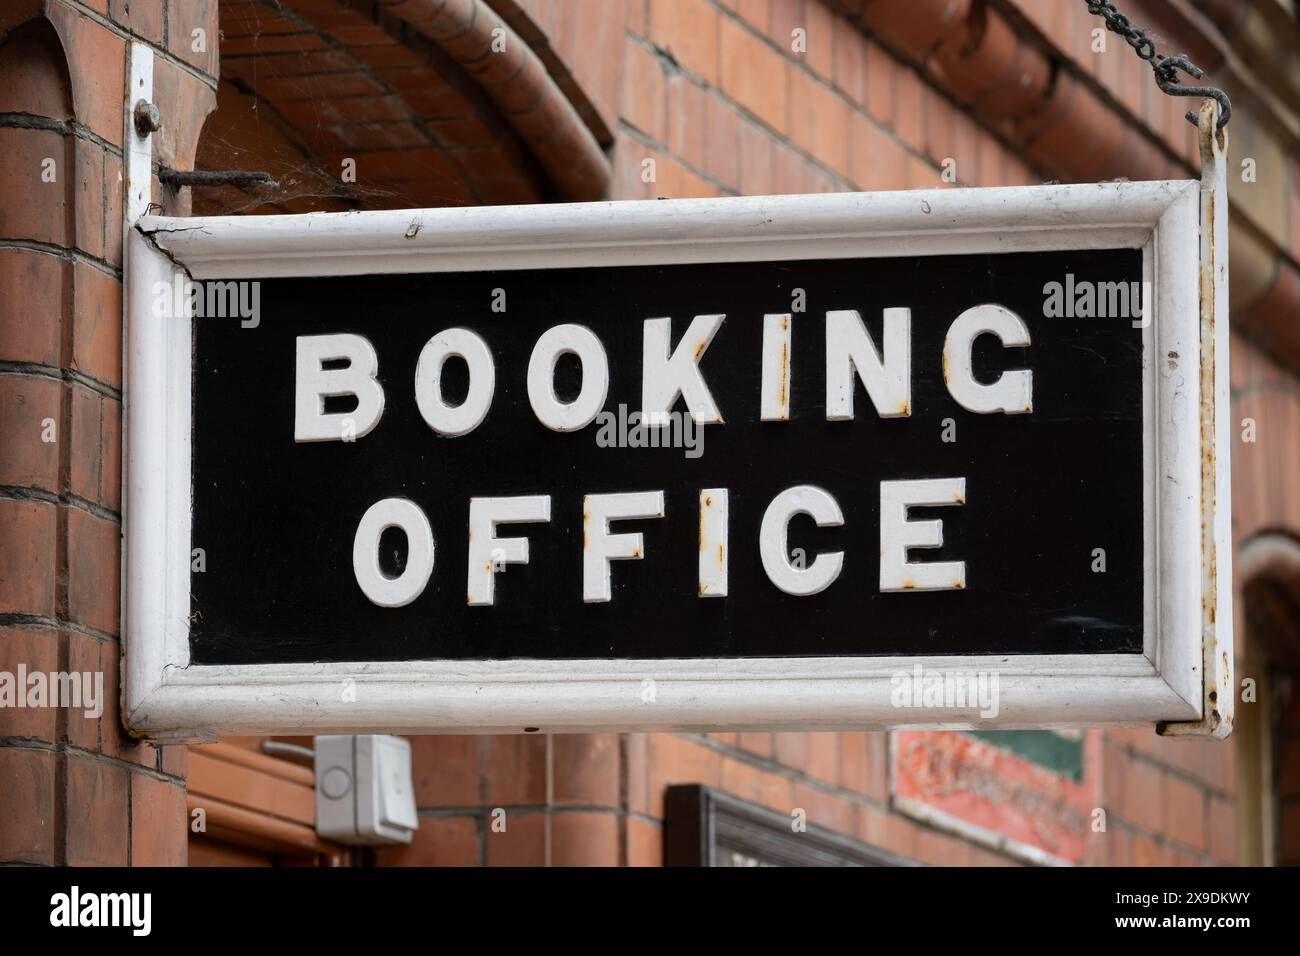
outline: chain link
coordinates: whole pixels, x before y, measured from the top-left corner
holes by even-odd
[[[1197,80],[1203,76],[1205,72],[1190,62],[1186,55],[1167,57],[1157,54],[1155,46],[1147,31],[1133,26],[1128,18],[1108,0],[1084,0],[1091,14],[1103,18],[1108,29],[1124,39],[1140,59],[1150,64],[1158,87],[1168,95],[1211,97],[1220,104],[1220,115],[1216,130],[1222,130],[1226,125],[1232,112],[1231,101],[1225,92],[1214,87],[1182,85],[1177,71],[1181,70]],[[1185,115],[1194,125],[1199,122],[1195,113],[1189,112]]]

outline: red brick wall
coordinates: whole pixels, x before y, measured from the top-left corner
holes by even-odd
[[[185,862],[184,747],[157,747],[128,738],[119,720],[119,568],[121,511],[123,104],[128,41],[141,40],[156,48],[155,97],[166,125],[156,141],[157,158],[166,165],[188,167],[202,120],[211,106],[216,64],[215,2],[22,2],[5,4],[0,21],[0,271],[0,670],[102,672],[105,704],[101,719],[88,719],[80,709],[0,709],[0,792],[7,798],[0,819],[0,863],[181,865]],[[207,29],[210,52],[196,58],[191,51],[191,29]],[[186,201],[165,197],[169,208],[184,212]]]
[[[190,169],[203,120],[216,102],[217,0],[10,0],[0,19],[0,314],[0,669],[101,670],[111,705],[97,722],[68,711],[0,709],[0,863],[183,863],[185,856],[184,749],[131,742],[118,721],[121,372],[121,249],[123,82],[128,40],[148,42],[156,51],[155,92],[165,127],[154,143],[163,164]],[[1062,0],[1015,2],[1019,34],[991,32],[979,54],[1016,79],[1000,99],[969,104],[953,95],[951,41],[970,2],[881,0],[874,35],[847,19],[868,7],[848,0],[516,0],[570,76],[613,139],[613,199],[940,187],[943,160],[956,159],[956,185],[1013,185],[1071,176],[1082,153],[1100,178],[1135,174],[1192,175],[1196,160],[1183,102],[1160,96],[1128,49],[1111,35],[1107,54],[1093,54],[1086,41],[1094,24],[1076,3],[1061,17]],[[924,862],[993,864],[1010,858],[902,817],[889,805],[887,736],[879,733],[688,734],[414,738],[415,774],[422,826],[413,846],[379,851],[381,864],[660,863],[664,787],[677,782],[716,786],[785,814],[802,807],[810,822]],[[1101,772],[1107,829],[1094,840],[1088,861],[1124,864],[1232,862],[1235,858],[1236,749],[1232,744],[1163,739],[1142,728],[1105,734]],[[1250,414],[1278,440],[1235,449],[1237,541],[1265,528],[1300,529],[1292,476],[1300,473],[1295,377],[1240,339],[1234,343],[1234,418]],[[1300,795],[1295,759],[1297,723],[1293,706],[1279,728],[1282,859],[1300,859]],[[1071,127],[1114,131],[1117,126],[1144,149],[1071,139]],[[998,123],[988,118],[1013,102],[1034,122]],[[1300,241],[1300,185],[1291,184],[1292,245]],[[187,211],[185,193],[156,196],[168,211]],[[207,29],[208,51],[190,48],[194,28]],[[46,157],[55,160],[55,183],[40,179]],[[1046,50],[1055,58],[1058,82],[1049,88]],[[795,29],[806,32],[805,52],[790,47]],[[44,420],[53,421],[55,441],[41,441]]]

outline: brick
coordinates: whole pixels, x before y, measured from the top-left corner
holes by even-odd
[[[924,151],[935,164],[939,165],[947,158],[959,158],[958,153],[956,133],[957,114],[947,99],[932,90],[923,87],[925,104],[923,112],[924,126]]]
[[[289,100],[348,97],[382,93],[385,89],[370,74],[358,71],[329,73],[290,77],[281,77],[268,74],[259,74],[248,77],[248,82],[258,95],[273,102]]]
[[[814,1],[804,3],[803,12],[804,25],[806,30],[806,53],[803,58],[806,66],[823,79],[829,82],[833,77],[835,38],[838,31],[853,32],[852,28],[835,17],[827,3]]]
[[[71,398],[71,454],[70,485],[73,494],[90,501],[98,501],[101,478],[101,403],[99,394],[75,383],[67,388]]]
[[[899,139],[907,146],[918,149],[924,146],[924,113],[928,91],[918,74],[913,70],[901,67],[895,74],[895,95],[894,128]]]
[[[867,742],[869,771],[868,794],[883,803],[889,799],[890,752],[888,734],[884,732],[867,733]]]
[[[906,175],[908,155],[894,139],[858,113],[852,113],[849,118],[849,179],[862,190],[883,190],[903,188],[906,184]]]
[[[847,130],[850,112],[847,104],[830,89],[803,71],[793,70],[790,79],[789,112],[789,127],[794,142],[815,158],[841,175],[847,175],[849,166]]]
[[[539,805],[545,802],[547,774],[546,757],[546,738],[539,734],[525,735],[493,736],[488,738],[485,772],[487,779],[487,800],[490,807],[529,805]]]
[[[806,26],[806,21],[803,14],[804,0],[771,0],[767,33],[778,48],[787,54],[791,54],[794,30]]]
[[[55,757],[52,752],[25,748],[0,747],[0,793],[5,794],[5,812],[0,817],[0,863],[54,864],[56,843],[54,813],[55,801]]]
[[[131,810],[130,861],[132,866],[185,866],[187,861],[188,820],[184,787],[176,783],[161,781],[142,773],[133,773],[131,777]]]
[[[217,0],[187,0],[182,4],[172,4],[168,12],[168,30],[167,47],[172,54],[204,73],[215,76],[218,71],[218,52],[221,42],[218,35]],[[204,30],[203,50],[194,50],[196,44],[194,33],[196,29]]]
[[[507,810],[505,821],[506,828],[502,833],[493,829],[491,816],[488,817],[484,835],[484,859],[487,866],[542,866],[546,864],[546,835],[547,815],[540,811],[525,812]]]
[[[625,764],[624,773],[626,781],[626,805],[629,813],[650,814],[649,769],[649,738],[644,734],[625,734],[623,738],[624,760]]]
[[[667,90],[668,101],[667,142],[668,149],[688,165],[700,170],[705,167],[706,105],[706,93],[685,76],[678,74],[669,79]]]
[[[105,677],[101,676],[99,691],[101,696],[97,702],[100,713],[96,715],[93,708],[67,707],[64,716],[64,738],[69,745],[86,751],[95,752],[100,750],[100,724],[112,705],[108,697],[117,693]],[[59,637],[67,646],[67,669],[72,672],[92,675],[91,680],[104,673],[101,658],[101,641],[91,636],[75,631],[69,631]]]
[[[611,813],[587,812],[555,812],[551,818],[552,847],[551,866],[618,866],[620,862],[618,817]]]
[[[626,10],[627,20],[627,30],[643,37],[648,33],[649,11],[649,0],[627,0]]]
[[[415,867],[426,866],[476,866],[479,862],[479,819],[472,816],[454,816],[450,817],[421,818],[411,843],[407,845],[381,848],[376,851],[377,863],[382,866]]]
[[[945,185],[940,177],[940,172],[927,161],[909,153],[906,157],[905,164],[905,175],[906,189],[924,189],[940,187]]]
[[[59,365],[59,328],[64,309],[64,276],[70,267],[66,260],[32,250],[0,248],[0,361],[28,362],[54,367]]]
[[[116,399],[102,399],[101,474],[101,482],[98,500],[101,505],[114,512],[121,512],[122,450],[121,405]]]
[[[72,81],[78,121],[99,136],[118,147],[122,146],[124,131],[123,107],[125,102],[124,89],[126,70],[126,41],[105,27],[65,5],[59,4],[47,7],[48,15],[59,34],[69,64],[73,64]]]
[[[1146,830],[1160,832],[1164,827],[1162,771],[1143,760],[1134,760],[1127,766],[1120,808],[1123,819]]]
[[[838,776],[836,781],[840,787],[858,793],[867,793],[870,785],[870,761],[867,734],[862,732],[845,732],[834,735],[839,753]]]
[[[781,132],[786,131],[787,75],[791,67],[781,56],[744,28],[730,20],[723,20],[721,32],[721,86],[725,94],[774,130]]]
[[[919,828],[900,815],[866,805],[858,807],[858,839],[870,846],[882,849],[907,859],[915,859],[917,855],[917,836]]]
[[[327,49],[327,45],[321,37],[312,33],[260,35],[247,37],[227,37],[220,42],[220,49],[222,56],[231,57],[298,51]],[[384,42],[390,44],[395,41],[385,35]],[[334,38],[340,40],[345,39],[334,32]],[[349,47],[355,44],[347,43]]]
[[[0,181],[5,182],[22,201],[10,201],[0,205],[0,235],[8,239],[23,239],[63,246],[67,244],[67,198],[71,191],[68,184],[75,174],[69,160],[69,150],[64,136],[51,130],[2,127],[0,131]],[[43,176],[51,168],[55,178],[53,182],[44,181]]]
[[[716,196],[718,192],[716,188],[666,154],[656,154],[656,182],[651,186],[654,196],[665,198],[696,198]]]
[[[969,860],[969,846],[957,839],[933,830],[922,828],[916,832],[915,858],[926,864],[940,866],[965,866]]]
[[[626,45],[625,73],[621,112],[625,121],[656,142],[662,142],[665,138],[665,84],[662,68],[657,57],[640,45],[629,41]]]
[[[740,190],[743,195],[768,195],[774,192],[773,184],[774,180],[773,171],[775,142],[766,132],[748,121],[740,121],[739,126],[739,142]]]
[[[59,382],[55,379],[21,374],[0,374],[0,448],[5,449],[0,461],[0,485],[40,489],[53,493],[58,493],[59,444],[61,415]]]
[[[111,642],[101,641],[100,646],[100,661],[104,676],[104,712],[100,727],[102,750],[106,755],[147,767],[155,767],[157,763],[156,748],[152,743],[132,737],[125,731],[120,714],[120,693],[121,683],[119,646]]]
[[[376,179],[395,181],[451,178],[459,175],[459,170],[444,151],[439,148],[430,147],[408,150],[390,150],[360,154],[350,157],[356,160],[358,181]],[[346,157],[341,153],[327,159],[331,168],[341,168],[341,161]]]
[[[763,758],[771,758],[774,751],[774,746],[771,733],[763,732],[745,732],[738,735],[738,746],[743,750]]]
[[[627,865],[633,867],[659,867],[663,865],[663,838],[661,828],[645,821],[629,818],[627,822]]]
[[[721,788],[732,795],[766,807],[787,816],[795,807],[793,786],[790,780],[770,770],[758,767],[748,762],[725,757],[722,762]]]
[[[74,244],[91,256],[102,258],[105,250],[104,181],[104,151],[98,145],[82,139],[73,139],[76,175]]]
[[[122,364],[122,287],[120,281],[78,261],[74,266],[73,368],[114,388],[121,388]]]
[[[684,68],[699,76],[709,85],[717,85],[719,66],[718,38],[720,14],[707,0],[656,0],[650,4],[649,34],[653,43],[664,50]]]
[[[1166,845],[1162,842],[1158,842],[1143,834],[1134,834],[1131,841],[1131,865],[1139,867],[1150,867],[1167,866],[1172,864],[1172,858]]]
[[[736,0],[735,11],[738,16],[749,24],[760,33],[764,34],[768,33],[770,25],[770,0]]]
[[[796,194],[804,191],[805,161],[800,154],[782,143],[778,142],[774,144],[772,156],[772,191],[777,194]]]
[[[129,774],[126,769],[96,758],[70,754],[67,758],[67,805],[69,809],[66,824],[66,864],[70,866],[125,866],[128,862],[128,795],[130,788]]]
[[[426,123],[425,127],[435,138],[440,143],[450,150],[459,147],[493,148],[499,146],[501,137],[495,130],[485,125],[476,118],[456,118],[458,119],[437,120]]]
[[[728,189],[739,189],[741,182],[740,166],[741,162],[739,132],[741,123],[738,114],[726,101],[716,94],[707,94],[705,106],[704,138],[704,171]]]
[[[723,757],[717,751],[673,734],[654,734],[649,737],[648,767],[649,781],[649,816],[662,820],[664,793],[667,787],[676,784],[696,784],[715,787],[721,784]]]
[[[834,86],[858,106],[865,107],[867,102],[866,40],[851,24],[837,19],[835,26],[833,51],[834,57],[832,75]]]
[[[805,763],[805,772],[810,776],[831,784],[837,784],[840,774],[840,734],[828,732],[812,732],[807,735],[807,755]]]
[[[67,512],[68,528],[68,613],[73,620],[93,629],[110,634],[117,634],[119,627],[119,565],[121,538],[119,525],[76,508],[68,508]]]
[[[1207,849],[1206,822],[1207,815],[1206,798],[1204,791],[1195,785],[1179,777],[1166,774],[1164,783],[1165,831],[1174,841],[1202,852]]]
[[[51,629],[3,625],[0,629],[0,673],[8,674],[15,683],[14,690],[26,704],[26,688],[17,682],[20,665],[25,667],[28,674],[37,672],[47,674],[59,670],[58,639],[57,632]],[[40,707],[16,706],[19,701],[13,701],[14,706],[0,706],[0,738],[21,738],[54,742],[57,729],[57,710],[51,706]]]
[[[413,786],[417,806],[422,809],[471,807],[479,805],[480,755],[481,745],[480,738],[473,736],[424,735],[411,737]]]
[[[162,45],[164,38],[163,32],[164,26],[163,3],[140,0],[109,0],[109,14],[112,19],[130,32],[149,41],[155,45]],[[184,3],[177,6],[184,7]]]
[[[120,157],[105,153],[105,164],[106,238],[104,257],[110,265],[120,267],[122,263],[122,254],[123,232],[119,224],[123,223],[123,202],[125,187],[122,162]]]
[[[55,506],[41,501],[0,498],[0,614],[13,613],[52,617],[55,612],[55,549],[57,529],[57,515]]]
[[[869,114],[878,122],[888,127],[893,125],[895,114],[895,88],[899,74],[910,71],[896,62],[885,49],[875,44],[867,44],[863,49],[866,66],[866,104]]]
[[[1217,862],[1232,865],[1237,863],[1237,831],[1235,807],[1232,802],[1211,796],[1209,802],[1208,849]]]
[[[858,806],[845,799],[831,794],[823,790],[800,783],[794,783],[792,797],[793,807],[801,809],[805,812],[805,821],[808,825],[831,830],[851,836],[855,835],[858,828]]]
[[[554,775],[552,799],[555,804],[572,804],[594,807],[618,807],[620,800],[620,772],[621,766],[619,736],[615,734],[566,734],[553,736],[552,743]]]
[[[63,53],[56,38],[37,14],[41,5],[34,0],[5,4],[0,11],[0,35],[4,35],[4,64],[0,71],[0,113],[21,113],[61,120],[71,119],[73,115],[71,95]]]

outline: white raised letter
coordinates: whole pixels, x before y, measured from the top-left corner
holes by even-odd
[[[764,314],[761,389],[761,421],[787,421],[790,416],[790,402],[792,314]]]
[[[384,391],[377,381],[378,361],[375,350],[369,341],[360,335],[345,332],[296,338],[295,413],[295,442],[330,441],[364,437],[379,423],[384,407]],[[353,411],[327,414],[322,410],[324,398],[354,394],[358,405]],[[346,359],[349,363],[345,368],[323,369],[322,364]]]
[[[660,518],[664,517],[664,496],[662,491],[600,494],[584,496],[583,594],[585,603],[598,603],[611,601],[610,560],[642,559],[644,553],[643,535],[639,532],[611,534],[609,524],[613,520]]]
[[[765,571],[774,585],[787,594],[803,596],[819,593],[836,580],[843,565],[843,552],[820,553],[807,568],[797,568],[791,562],[788,547],[788,523],[793,516],[804,513],[812,516],[818,527],[833,527],[843,525],[843,515],[835,499],[825,490],[815,486],[803,485],[787,489],[773,498],[764,515],[760,530],[760,556]]]
[[[529,540],[522,537],[496,538],[495,533],[497,524],[547,522],[551,520],[551,498],[547,495],[509,497],[471,497],[469,515],[468,602],[470,606],[494,604],[494,577],[501,564],[526,564],[529,560]]]
[[[683,397],[694,421],[698,423],[722,423],[723,419],[699,370],[698,363],[724,320],[725,314],[697,315],[675,349],[670,352],[671,318],[646,319],[643,325],[643,355],[642,422],[651,425],[662,424],[679,396]]]
[[[493,358],[485,342],[475,332],[462,328],[452,328],[440,332],[427,342],[418,358],[415,379],[415,393],[417,406],[426,423],[441,435],[455,437],[468,434],[482,422],[490,407],[494,391],[495,373]],[[449,356],[459,356],[467,363],[469,375],[469,387],[465,400],[458,406],[449,406],[444,402],[441,386],[441,375],[444,363]]]
[[[883,418],[910,417],[911,353],[910,328],[910,308],[895,307],[883,309],[884,322],[883,327],[884,355],[883,359],[871,339],[857,310],[831,310],[826,313],[826,414],[829,421],[850,420],[854,417],[855,370],[860,375],[878,415]]]
[[[964,505],[965,501],[965,478],[883,481],[880,485],[880,562],[879,591],[884,592],[960,589],[965,587],[965,562],[907,563],[907,550],[913,548],[939,548],[943,543],[942,520],[908,521],[908,507]]]
[[[557,432],[568,432],[582,429],[593,420],[603,407],[607,396],[609,381],[608,361],[603,345],[591,329],[577,324],[564,324],[549,329],[537,340],[530,358],[527,374],[527,387],[530,403],[537,418],[543,425]],[[582,366],[582,384],[580,394],[571,403],[563,403],[555,396],[553,378],[558,358],[567,353],[577,354]]]
[[[945,339],[944,354],[945,377],[950,394],[967,411],[984,414],[1000,412],[1015,414],[1032,412],[1032,371],[1027,369],[1003,372],[995,382],[985,385],[975,381],[972,370],[972,345],[978,336],[987,332],[997,336],[1005,347],[1031,345],[1029,330],[1021,318],[1004,307],[992,303],[971,307],[960,314],[950,328]]]
[[[729,494],[726,488],[701,489],[699,497],[700,517],[698,569],[699,573],[699,597],[726,597],[728,590],[728,526]]]
[[[406,498],[387,498],[374,503],[363,515],[354,537],[353,564],[355,577],[364,594],[375,604],[382,607],[403,607],[418,598],[425,588],[432,573],[434,564],[434,538],[427,517],[415,503]],[[384,531],[392,527],[400,528],[407,538],[407,559],[402,573],[395,577],[388,577],[381,569],[379,559],[379,542]]]

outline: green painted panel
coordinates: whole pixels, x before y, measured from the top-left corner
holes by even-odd
[[[1066,736],[1052,731],[967,731],[968,735],[1015,754],[1033,763],[1078,782],[1083,779],[1083,735]]]

